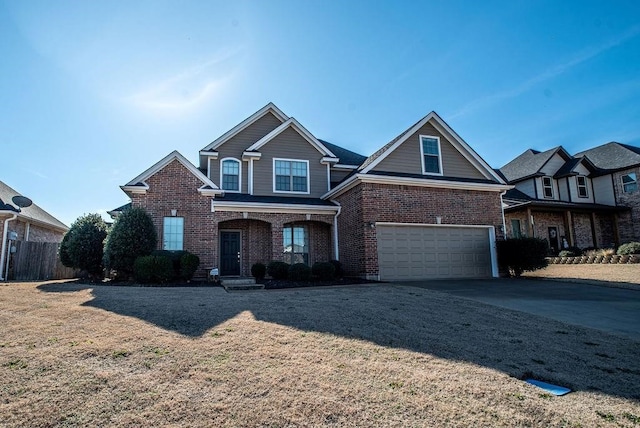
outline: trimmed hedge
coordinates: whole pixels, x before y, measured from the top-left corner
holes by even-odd
[[[152,220],[148,213],[143,208],[132,208],[121,213],[115,222],[108,235],[104,250],[104,263],[107,269],[114,270],[118,275],[127,276],[133,274],[135,261],[138,257],[150,255],[152,251],[156,248],[157,240],[156,230]]]
[[[289,270],[289,266],[287,263],[280,261],[271,261],[267,267],[267,274],[271,277],[276,280],[282,280],[287,279]]]
[[[344,275],[344,270],[341,262],[337,260],[330,260],[330,262],[334,267],[334,277],[337,279],[341,279]]]
[[[263,280],[265,277],[267,268],[265,264],[259,262],[254,264],[251,267],[251,273],[253,277],[257,280]]]
[[[517,239],[511,239],[497,242],[498,261],[501,268],[507,270],[511,276],[520,277],[523,272],[528,271],[532,271],[546,267],[548,263],[546,257],[548,250],[548,246],[547,241],[537,238],[521,238]]]
[[[296,281],[308,281],[311,276],[311,268],[307,265],[303,263],[296,263],[288,267],[288,276],[289,280]]]
[[[198,256],[189,252],[185,252],[180,258],[179,262],[180,270],[179,269],[181,279],[186,281],[190,281],[193,277],[200,264],[200,260]]]
[[[315,262],[311,269],[312,274],[320,279],[325,281],[333,279],[335,275],[336,270],[334,266],[331,262]]]
[[[625,255],[640,254],[640,242],[631,242],[629,243],[623,244],[618,248],[617,253],[619,255]]]
[[[107,225],[99,214],[87,214],[80,217],[72,223],[68,232],[64,236],[60,248],[59,257],[64,266],[84,270],[92,277],[97,278],[103,278],[103,251],[104,241],[107,235]]]
[[[171,260],[167,257],[163,256],[156,256],[150,255],[136,258],[134,265],[134,277],[138,282],[145,283],[166,283],[172,278],[173,272],[173,268]]]

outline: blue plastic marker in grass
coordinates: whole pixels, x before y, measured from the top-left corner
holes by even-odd
[[[551,384],[537,380],[529,378],[530,379],[525,379],[526,382],[541,388],[550,393],[557,396],[562,396],[572,391],[571,389]]]

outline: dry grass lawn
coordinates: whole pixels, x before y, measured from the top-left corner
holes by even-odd
[[[547,268],[523,274],[523,276],[534,278],[573,279],[603,281],[609,281],[634,284],[640,284],[640,264],[579,264],[573,265],[551,264]]]
[[[105,426],[284,427],[303,426],[492,427],[640,427],[640,342],[422,289],[390,285],[234,293],[228,294],[219,288],[144,288],[48,283],[43,284],[11,283],[0,288],[0,425],[39,427]],[[528,374],[574,388],[575,392],[557,398],[518,379]]]

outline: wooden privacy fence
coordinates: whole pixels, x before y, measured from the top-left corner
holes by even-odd
[[[20,281],[37,280],[60,279],[74,278],[77,275],[74,269],[63,266],[59,259],[58,254],[60,243],[44,242],[15,241],[16,252],[11,255],[11,266],[9,278]]]

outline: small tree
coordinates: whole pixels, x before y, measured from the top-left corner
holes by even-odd
[[[68,267],[84,270],[92,277],[101,277],[103,270],[103,249],[104,241],[107,235],[107,225],[99,214],[87,214],[80,217],[72,223],[71,227],[64,237],[60,249],[60,259],[63,264]]]
[[[131,276],[134,271],[134,263],[137,257],[150,255],[152,251],[156,248],[157,241],[156,230],[152,220],[148,213],[143,208],[132,208],[121,213],[115,222],[108,236],[104,252],[105,265],[109,269],[115,270],[118,275]]]
[[[532,271],[547,267],[547,262],[546,257],[548,250],[547,241],[537,238],[520,238],[518,239],[511,239],[504,241],[498,241],[497,246],[498,260],[501,267],[509,271],[510,275],[520,277],[523,272],[528,271]]]

